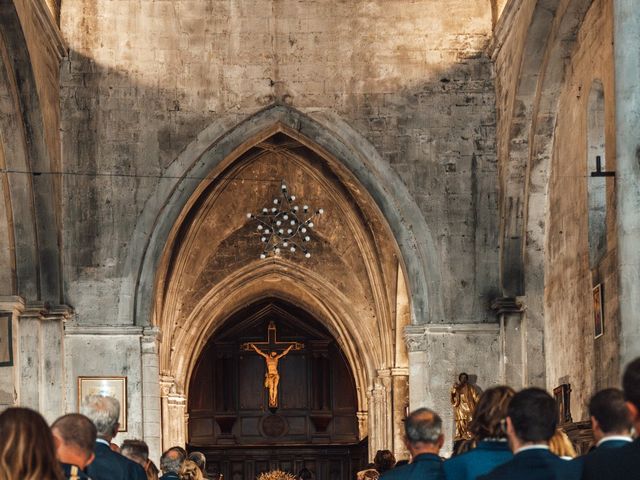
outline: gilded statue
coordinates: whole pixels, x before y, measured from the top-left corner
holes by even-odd
[[[242,350],[254,351],[265,359],[266,367],[264,386],[268,391],[269,395],[269,408],[274,409],[278,408],[278,388],[280,380],[280,375],[278,369],[279,360],[286,356],[292,350],[301,350],[305,347],[303,343],[295,342],[279,342],[277,339],[277,334],[275,322],[271,321],[268,327],[268,336],[267,341],[261,342],[245,343],[240,346]],[[277,352],[285,347],[281,354]],[[261,345],[263,349],[259,348]]]
[[[251,343],[250,346],[261,356],[265,359],[266,364],[266,368],[264,386],[269,390],[269,408],[276,408],[278,405],[278,388],[280,377],[278,370],[278,364],[279,360],[288,354],[293,349],[294,345],[290,345],[286,350],[279,354],[277,352],[273,351],[267,354],[258,348],[255,344]]]
[[[465,373],[460,373],[457,383],[451,388],[451,401],[454,411],[455,429],[454,442],[457,442],[471,439],[471,434],[469,428],[477,404],[481,393],[477,387],[469,383],[469,376]]]

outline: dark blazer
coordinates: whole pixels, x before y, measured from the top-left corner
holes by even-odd
[[[411,463],[400,467],[394,468],[384,473],[380,478],[382,480],[443,480],[442,461],[440,457],[434,454],[427,454],[417,455]]]
[[[584,468],[582,478],[586,480],[616,480],[620,479],[629,480],[640,480],[640,439],[636,439],[632,443],[628,443],[624,446],[617,448],[601,448],[603,444],[584,458]]]
[[[496,467],[505,463],[514,457],[506,441],[480,441],[474,449],[454,457],[444,462],[443,467],[445,478],[449,480],[474,480],[492,470]]]
[[[111,450],[110,447],[101,442],[97,442],[94,450],[95,456],[94,460],[87,468],[87,474],[94,480],[146,480],[146,475],[144,469],[138,464]]]
[[[497,467],[489,473],[479,477],[479,480],[580,480],[580,465],[574,462],[562,459],[545,449],[531,449],[515,454],[512,460]]]
[[[599,446],[595,446],[586,454],[575,458],[573,461],[580,464],[580,468],[583,469],[586,458],[592,455],[597,451],[604,449],[610,449],[623,447],[629,445],[630,441],[627,441],[619,439],[615,439],[607,440],[601,442]]]

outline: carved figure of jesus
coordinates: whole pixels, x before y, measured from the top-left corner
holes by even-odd
[[[272,350],[269,355],[259,349],[255,344],[252,343],[248,345],[257,353],[265,359],[266,365],[266,369],[264,386],[269,390],[269,407],[274,408],[278,407],[278,388],[280,377],[278,370],[278,363],[280,359],[286,355],[293,349],[294,345],[292,344],[280,354]]]

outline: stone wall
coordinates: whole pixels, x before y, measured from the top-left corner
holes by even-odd
[[[134,319],[117,312],[122,283],[127,281],[123,260],[127,255],[131,233],[142,210],[159,206],[144,204],[163,181],[159,178],[184,147],[194,140],[201,130],[221,116],[236,112],[238,120],[277,101],[299,108],[327,108],[338,114],[373,144],[406,183],[434,233],[442,264],[444,316],[437,321],[489,321],[488,304],[496,292],[497,276],[495,141],[494,94],[490,61],[483,53],[491,34],[491,2],[452,2],[444,12],[438,0],[413,2],[215,1],[122,1],[75,0],[62,3],[62,30],[71,50],[62,74],[63,157],[65,170],[81,174],[65,176],[65,275],[68,297],[82,323],[130,324]]]
[[[605,169],[616,171],[612,0],[595,0],[589,10],[578,33],[576,45],[568,65],[566,79],[560,97],[549,188],[549,225],[546,261],[547,280],[545,289],[547,374],[547,384],[550,389],[561,383],[570,383],[572,387],[572,413],[575,421],[588,419],[586,404],[590,396],[598,389],[619,385],[619,331],[617,263],[617,247],[615,185],[613,178],[590,179],[589,175],[595,168],[595,154],[588,151],[588,120],[590,92],[595,81],[601,81],[604,92]],[[589,258],[589,213],[587,187],[590,182],[600,182],[606,186],[606,244],[602,258],[591,269]],[[604,336],[594,340],[594,312],[591,287],[602,283],[604,298]]]

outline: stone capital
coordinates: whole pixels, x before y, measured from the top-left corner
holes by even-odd
[[[404,328],[405,341],[409,352],[426,351],[427,347],[427,331],[425,327],[426,326],[410,325]]]

